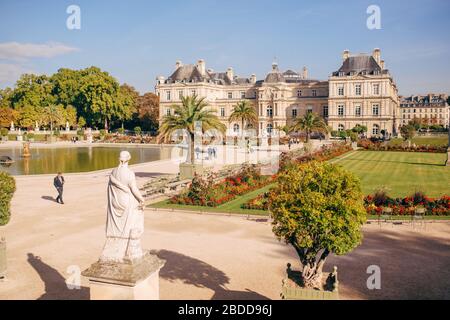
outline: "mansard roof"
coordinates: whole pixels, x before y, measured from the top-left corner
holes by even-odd
[[[184,65],[179,67],[168,77],[167,82],[212,82],[216,84],[223,85],[241,84],[242,85],[251,83],[251,79],[247,78],[234,77],[234,79],[230,79],[230,78],[226,72],[215,72],[207,71],[202,75],[199,69],[196,65]]]
[[[333,75],[337,75],[341,74],[345,75],[362,74],[388,73],[388,70],[382,70],[381,66],[377,63],[373,56],[369,55],[354,55],[356,56],[351,56],[345,59],[342,65],[339,70],[333,73]]]

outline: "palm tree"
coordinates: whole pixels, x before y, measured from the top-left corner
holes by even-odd
[[[291,131],[304,131],[306,134],[306,142],[309,142],[311,133],[316,132],[327,133],[329,129],[325,122],[321,117],[316,114],[312,112],[307,112],[303,117],[296,120],[291,128]]]
[[[241,136],[243,139],[244,135],[244,127],[245,123],[249,124],[253,124],[257,122],[257,114],[255,109],[250,103],[248,100],[243,100],[241,101],[235,105],[233,111],[229,117],[229,121],[231,122],[236,121],[240,121],[241,123]]]
[[[202,131],[204,132],[211,129],[216,129],[223,133],[226,131],[226,127],[219,119],[213,110],[207,109],[208,105],[204,98],[200,98],[196,95],[192,95],[194,96],[182,97],[182,105],[172,105],[173,114],[167,115],[163,117],[161,125],[159,129],[158,142],[170,141],[172,134],[177,130],[187,130],[190,141],[189,139],[189,145],[190,163],[193,164],[195,159],[194,154],[194,146],[195,126],[196,122],[200,122],[202,126]]]

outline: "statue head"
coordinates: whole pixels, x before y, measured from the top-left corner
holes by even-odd
[[[127,151],[121,151],[120,154],[119,159],[121,164],[123,164],[128,163],[128,162],[131,158],[131,156],[129,152]]]

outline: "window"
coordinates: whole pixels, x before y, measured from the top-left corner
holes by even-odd
[[[180,100],[182,99],[183,95],[183,91],[181,90],[179,91],[178,92],[178,96]]]
[[[191,90],[191,95],[194,96],[197,94],[196,90]]]
[[[355,87],[355,95],[360,96],[361,94],[361,84],[356,84]]]
[[[379,125],[375,124],[373,126],[372,134],[374,135],[378,135],[380,131],[379,129]]]
[[[373,94],[375,95],[379,95],[380,93],[380,88],[379,84],[373,84]]]
[[[312,96],[315,97],[317,96],[317,90],[312,90]]]
[[[271,134],[273,130],[273,126],[270,122],[269,125],[268,123],[266,129],[268,134]]]
[[[233,93],[232,92],[228,92],[228,99],[232,99],[233,97]]]
[[[361,105],[356,105],[355,108],[355,116],[359,116],[357,117],[361,116]]]
[[[166,91],[166,100],[169,101],[171,100],[171,92],[170,91]]]
[[[344,117],[344,105],[338,105],[338,116],[342,117],[343,115]]]
[[[273,108],[272,106],[268,106],[266,110],[267,117],[273,117]]]
[[[296,118],[297,116],[297,109],[292,109],[292,118]]]
[[[372,114],[375,116],[379,116],[379,106],[378,104],[374,104],[373,106],[372,104]]]
[[[225,109],[226,108],[222,107],[220,109],[220,115],[221,117],[225,117]]]
[[[302,95],[302,90],[297,90],[297,97],[301,97]]]
[[[339,124],[338,127],[338,131],[340,132],[345,130],[345,128],[343,124]]]
[[[338,89],[338,95],[340,96],[344,96],[344,87],[343,86],[339,86]]]
[[[233,132],[235,133],[239,133],[239,124],[234,124],[233,128]]]
[[[313,109],[313,107],[311,106],[307,106],[307,111],[308,113],[312,113]]]
[[[328,108],[328,106],[323,106],[323,117],[326,118],[327,118],[329,113]]]
[[[241,99],[245,99],[246,95],[245,91],[242,91],[241,94]]]
[[[167,108],[169,109],[166,109],[166,115],[169,116],[171,115],[171,109]]]

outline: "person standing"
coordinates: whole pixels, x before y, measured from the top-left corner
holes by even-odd
[[[61,172],[58,172],[57,176],[54,179],[54,185],[58,192],[58,197],[57,195],[56,201],[61,204],[64,204],[62,196],[63,194],[63,187],[65,182],[64,177],[63,177]]]

